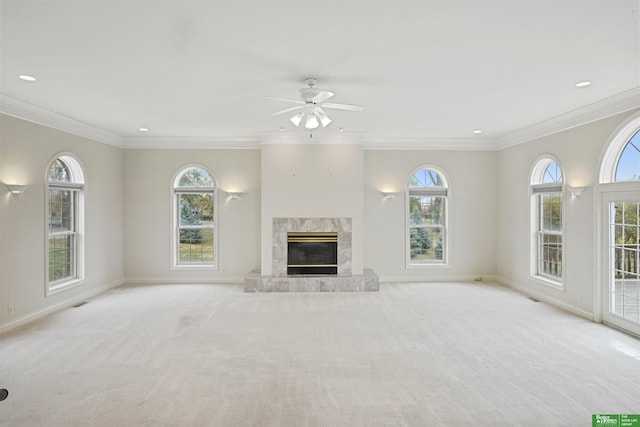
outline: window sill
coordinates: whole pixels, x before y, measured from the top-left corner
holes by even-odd
[[[562,279],[558,280],[554,280],[545,276],[535,275],[533,275],[529,277],[536,282],[543,285],[550,287],[554,289],[563,291],[565,290],[564,283]]]
[[[173,270],[197,270],[210,271],[214,271],[218,270],[218,267],[214,265],[196,264],[180,264],[178,265],[174,265],[170,268]]]
[[[409,270],[414,269],[424,269],[437,268],[435,269],[449,268],[451,267],[448,263],[444,262],[434,262],[432,263],[417,263],[409,264],[405,267]]]
[[[86,280],[83,278],[79,278],[77,279],[73,279],[68,281],[57,283],[53,285],[47,284],[46,291],[46,296],[50,296],[68,289],[85,284]]]

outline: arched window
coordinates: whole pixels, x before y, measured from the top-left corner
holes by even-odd
[[[446,179],[442,173],[433,167],[423,167],[414,172],[408,182],[408,265],[444,264],[447,260],[447,203],[448,185]]]
[[[640,113],[636,113],[620,125],[612,134],[603,157],[600,172],[600,185],[603,213],[603,222],[601,226],[604,231],[599,253],[606,276],[603,280],[603,304],[602,317],[604,321],[640,335],[640,258]]]
[[[201,166],[184,168],[178,173],[173,182],[174,218],[174,266],[193,267],[201,266],[212,267],[216,265],[217,250],[216,245],[215,208],[215,183],[211,173]]]
[[[78,161],[70,155],[58,155],[50,164],[47,171],[47,273],[47,295],[78,283],[84,278],[84,247],[83,243],[84,227],[84,172]]]
[[[531,179],[532,193],[533,231],[532,248],[532,272],[535,276],[561,284],[563,273],[563,173],[557,162],[553,158],[545,157],[537,162],[533,170]]]

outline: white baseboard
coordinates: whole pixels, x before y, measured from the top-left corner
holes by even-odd
[[[477,275],[468,275],[446,276],[421,275],[419,276],[379,276],[381,283],[405,283],[428,282],[493,282],[497,281],[497,276],[493,275],[486,275],[481,274]]]
[[[496,281],[505,285],[537,300],[542,301],[589,320],[594,321],[594,317],[593,313],[565,302],[541,293],[539,293],[529,288],[527,288],[516,282],[501,276],[496,276]]]
[[[0,326],[0,335],[19,326],[24,325],[42,317],[71,306],[91,297],[95,296],[113,288],[123,285],[126,281],[124,279],[120,279],[102,286],[95,287],[88,291],[56,304],[51,305],[11,320],[1,325]]]
[[[244,277],[231,276],[231,277],[210,278],[204,279],[200,278],[196,279],[180,278],[154,277],[127,277],[123,280],[126,284],[139,285],[148,285],[171,284],[244,284]]]

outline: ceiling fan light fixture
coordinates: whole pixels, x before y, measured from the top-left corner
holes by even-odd
[[[291,117],[290,121],[297,127],[299,126],[301,122],[304,115],[304,112],[301,112],[295,115],[296,116]]]
[[[332,121],[321,108],[316,108],[314,112],[314,113],[319,120],[323,127],[325,127],[329,125]]]
[[[299,93],[301,100],[295,100],[272,97],[265,97],[274,100],[290,102],[297,105],[280,110],[271,114],[274,116],[299,111],[289,119],[294,126],[299,127],[302,123],[307,130],[317,129],[321,124],[323,128],[329,125],[334,121],[325,113],[324,108],[351,111],[362,111],[363,107],[358,105],[324,102],[333,97],[335,93],[327,90],[315,88],[316,78],[306,78],[307,87],[300,89]]]
[[[326,116],[322,118],[321,117],[320,121],[323,127],[325,127],[329,125],[332,121],[331,119]]]
[[[313,129],[317,128],[320,124],[317,117],[313,114],[308,114],[307,117],[305,124],[305,128],[308,129]]]

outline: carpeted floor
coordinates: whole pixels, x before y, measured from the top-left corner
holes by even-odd
[[[554,426],[590,426],[592,414],[640,413],[640,339],[533,301],[503,286],[475,283],[423,283],[419,284],[382,284],[380,293],[328,293],[244,294],[240,285],[182,285],[126,286],[109,291],[76,308],[69,308],[0,336],[0,388],[9,389],[9,397],[0,404],[0,426]]]

